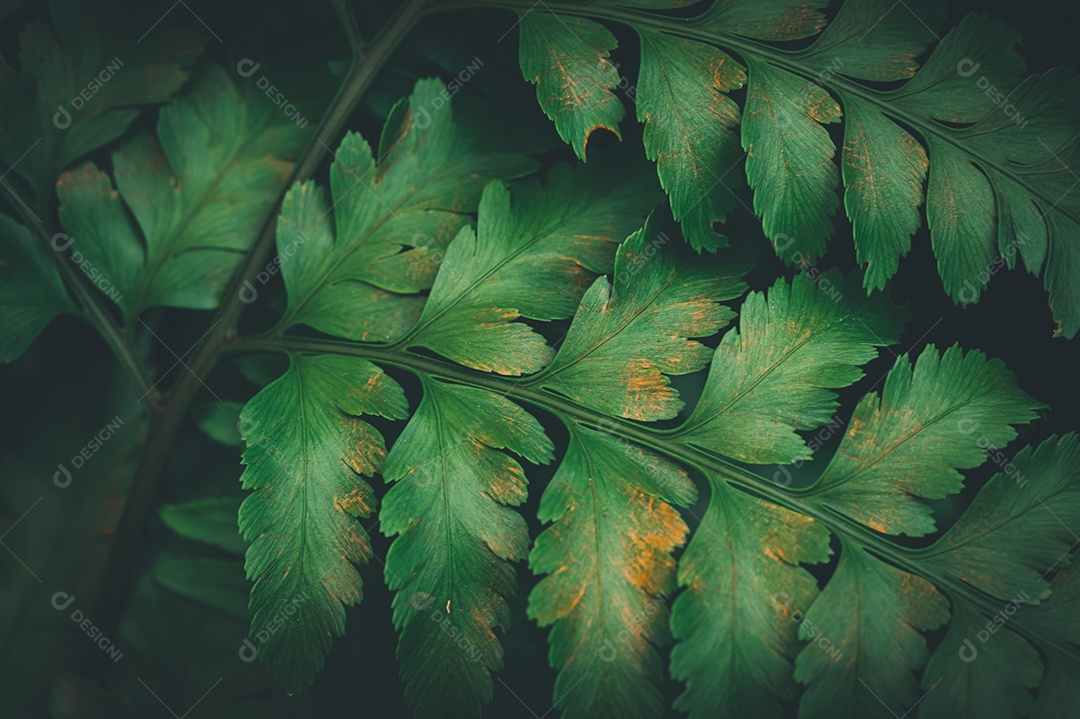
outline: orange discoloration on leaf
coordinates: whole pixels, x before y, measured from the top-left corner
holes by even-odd
[[[621,141],[621,133],[617,126],[613,126],[606,124],[598,124],[591,127],[586,131],[582,145],[582,155],[587,154],[587,147],[593,133],[598,130],[605,130],[612,133],[615,137]]]
[[[348,447],[343,458],[346,464],[358,473],[370,475],[378,470],[386,456],[386,452],[380,435],[366,422],[355,417],[346,416],[341,419],[341,425],[347,429],[349,441]]]
[[[561,646],[559,664],[568,671],[603,669],[607,654],[602,643],[618,637],[619,654],[614,660],[623,663],[653,654],[652,644],[665,637],[667,609],[656,597],[672,591],[675,564],[669,550],[685,539],[686,527],[678,512],[659,496],[641,490],[636,476],[670,477],[671,465],[662,465],[638,447],[628,446],[592,430],[577,429],[562,468],[543,498],[542,503],[559,502],[553,525],[539,536],[529,562],[534,571],[546,574],[530,599],[530,614],[542,624],[557,622],[557,635]],[[573,603],[573,612],[567,610],[567,602]]]
[[[622,384],[632,393],[650,394],[658,390],[662,391],[667,385],[666,380],[653,363],[645,359],[639,359],[635,366],[627,368],[627,372],[622,379]]]
[[[371,375],[366,383],[363,391],[366,393],[372,392],[382,376],[382,372],[376,372]]]
[[[817,32],[825,25],[826,19],[820,12],[806,5],[800,5],[786,8],[779,23],[783,30],[783,34],[787,37],[796,37],[800,35],[811,34]]]
[[[712,78],[712,87],[721,92],[726,92],[740,87],[745,83],[746,77],[744,68],[725,54],[716,53],[713,57],[709,67]],[[716,96],[715,101],[717,106],[726,106],[726,103],[721,102],[722,98]]]
[[[351,491],[343,497],[335,497],[334,502],[335,508],[354,516],[368,517],[373,508],[371,504],[372,496],[370,488],[362,489],[358,488]]]
[[[842,115],[839,105],[825,90],[817,88],[811,95],[807,102],[807,113],[810,118],[820,123],[827,124],[837,121]]]

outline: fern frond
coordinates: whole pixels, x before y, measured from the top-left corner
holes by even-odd
[[[766,234],[786,262],[801,263],[825,253],[842,180],[858,260],[867,267],[863,283],[868,292],[882,287],[896,272],[920,223],[924,183],[927,222],[944,289],[959,305],[975,302],[1000,267],[1014,268],[1018,254],[1031,272],[1042,276],[1061,335],[1072,338],[1080,328],[1080,294],[1071,279],[1078,261],[1071,237],[1080,229],[1080,199],[1072,190],[1080,116],[1075,75],[1062,67],[1023,78],[1024,65],[1013,49],[1020,37],[1000,22],[981,15],[969,15],[941,39],[937,35],[944,15],[941,3],[911,2],[898,7],[888,0],[847,0],[827,23],[821,2],[742,2],[715,0],[701,4],[690,17],[605,6],[549,3],[521,23],[521,63],[527,77],[563,74],[540,101],[546,111],[579,118],[573,139],[562,133],[584,160],[584,137],[599,126],[619,133],[614,108],[601,117],[595,108],[599,92],[624,87],[607,52],[616,49],[610,34],[591,63],[555,63],[562,54],[586,54],[567,27],[589,27],[593,38],[606,33],[600,20],[636,29],[642,45],[638,93],[627,91],[645,128],[645,145],[690,244],[698,250],[724,244],[709,227],[724,220],[733,207],[727,174],[740,149],[733,127],[740,121],[737,106],[722,94],[747,85],[741,121],[741,148],[746,154],[746,173]],[[844,122],[839,171],[827,125]],[[802,49],[784,49],[771,41],[815,37]],[[552,28],[542,52],[531,28],[540,24]],[[934,41],[941,40],[920,69],[917,60]],[[634,6],[660,11],[669,3],[639,3]],[[596,92],[575,92],[602,77]]]
[[[159,306],[212,309],[222,300],[221,295],[290,174],[294,159],[310,137],[311,129],[302,129],[252,92],[252,85],[239,86],[219,67],[211,66],[197,78],[189,90],[163,110],[157,123],[157,138],[139,134],[113,155],[115,184],[91,162],[63,174],[58,182],[61,219],[77,250],[102,279],[97,283],[131,320],[144,308]]]

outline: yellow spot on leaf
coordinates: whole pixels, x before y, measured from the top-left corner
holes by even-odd
[[[335,508],[341,511],[354,515],[365,516],[370,513],[371,508],[364,491],[358,489],[354,489],[343,497],[336,497],[334,501]]]

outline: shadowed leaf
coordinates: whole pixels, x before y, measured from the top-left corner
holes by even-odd
[[[672,652],[672,675],[686,682],[686,690],[676,701],[676,708],[689,713],[691,719],[725,716],[787,717],[786,707],[797,695],[792,672],[794,658],[800,649],[798,621],[819,594],[814,578],[798,565],[826,562],[830,555],[828,530],[812,519],[749,496],[715,479],[709,483],[713,491],[706,514],[680,561],[679,583],[687,589],[675,601],[671,626],[678,642]]]

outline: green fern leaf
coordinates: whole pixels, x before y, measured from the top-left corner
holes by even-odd
[[[503,651],[493,629],[509,627],[510,615],[506,601],[517,588],[512,563],[525,557],[528,549],[528,532],[523,518],[512,508],[526,499],[526,479],[521,465],[500,450],[508,450],[534,463],[547,463],[553,458],[553,446],[538,422],[514,403],[489,391],[426,380],[421,404],[387,458],[381,474],[394,485],[384,499],[380,516],[382,533],[396,537],[385,560],[386,582],[395,591],[394,622],[400,633],[398,648],[407,700],[421,717],[475,716],[492,695],[491,672],[502,669]]]
[[[922,578],[900,570],[872,556],[856,545],[844,542],[837,570],[798,626],[800,639],[808,641],[796,659],[795,679],[808,685],[799,707],[799,719],[814,719],[837,716],[886,717],[913,706],[919,697],[918,681],[914,673],[922,668],[928,658],[926,642],[920,631],[934,629],[949,620],[948,603],[932,584]],[[882,647],[889,647],[891,651],[878,651]]]
[[[987,632],[985,619],[973,608],[962,602],[955,602],[949,630],[939,648],[927,665],[923,683],[924,690],[930,690],[919,706],[920,716],[1005,719],[1029,715],[1033,703],[1029,690],[1039,686],[1044,668],[1037,652],[1025,641],[1009,629],[995,631],[994,641],[983,643],[976,650],[974,642],[979,642],[979,632]]]
[[[239,501],[214,488],[218,471],[170,490],[160,547],[121,543],[103,583],[106,625],[117,626],[132,662],[94,682],[64,675],[52,692],[52,713],[76,717],[83,710],[116,716],[161,710],[135,682],[155,648],[170,648],[146,679],[182,675],[169,690],[190,692],[192,679],[242,677],[241,700],[224,691],[205,707],[226,716],[270,716],[273,694],[254,659],[259,656],[285,692],[297,693],[319,672],[355,607],[380,573],[391,594],[398,662],[358,672],[346,655],[353,696],[397,673],[418,717],[477,717],[517,675],[501,676],[513,612],[524,611],[546,631],[555,689],[550,708],[568,717],[657,719],[677,710],[691,716],[1067,717],[1080,697],[1080,580],[1074,562],[1080,524],[1080,439],[1058,436],[1007,455],[1005,448],[1045,407],[1022,391],[1003,363],[957,346],[900,356],[881,380],[863,375],[899,339],[907,313],[876,292],[895,272],[921,220],[924,181],[928,220],[944,286],[960,302],[978,299],[981,271],[1017,264],[1040,271],[1051,290],[1064,333],[1070,333],[1072,251],[1061,247],[1076,208],[1061,179],[1075,153],[1075,83],[1061,70],[1022,80],[1023,66],[1006,46],[1017,36],[980,15],[963,21],[931,52],[944,10],[914,2],[892,7],[888,0],[710,0],[685,8],[679,0],[516,5],[521,73],[581,161],[593,130],[619,131],[623,99],[633,98],[653,169],[617,144],[576,167],[554,161],[542,177],[524,177],[549,159],[544,141],[520,142],[521,128],[504,134],[475,111],[507,97],[461,76],[414,82],[417,67],[453,68],[472,35],[402,62],[375,99],[360,107],[387,118],[377,145],[347,133],[334,151],[326,183],[297,182],[285,192],[304,134],[289,126],[256,87],[208,64],[185,93],[162,108],[153,137],[136,131],[116,149],[108,174],[87,163],[64,174],[57,190],[64,234],[87,263],[88,279],[107,277],[120,313],[88,300],[63,257],[0,217],[0,360],[16,357],[58,313],[90,319],[143,385],[155,357],[130,340],[144,309],[222,308],[173,387],[148,394],[150,450],[143,459],[119,535],[136,533],[159,476],[191,476],[190,451],[164,472],[172,436],[188,432],[222,456],[243,446]],[[731,239],[717,235],[734,204],[724,173],[746,152],[746,172],[766,233],[795,279],[752,276],[732,224]],[[450,7],[410,2],[348,69],[349,79],[318,136],[327,141],[409,25]],[[37,491],[32,481],[56,470],[5,463],[1,508],[14,541],[37,532],[15,520]],[[869,267],[846,277],[815,265],[832,235],[841,182],[858,258]],[[639,87],[633,88],[608,55],[618,49],[606,22],[624,22],[641,40]],[[16,619],[52,587],[17,568],[0,600]],[[530,548],[528,490],[534,465],[558,462],[538,504],[542,524]],[[827,432],[844,424],[840,398],[863,394],[828,460],[814,455]],[[204,375],[231,398],[184,415]],[[800,489],[759,475],[761,464],[796,465],[806,473]],[[277,716],[323,709],[322,687],[278,706]],[[6,615],[10,674],[28,640]],[[1006,108],[1039,108],[1038,135],[1027,135]],[[256,238],[276,221],[276,257],[264,266]],[[538,582],[518,599],[517,562],[527,558]],[[368,532],[380,523],[386,557],[376,557]],[[180,658],[205,641],[213,663]],[[167,311],[185,333],[199,313]],[[986,481],[970,471],[989,462],[1002,471]],[[67,515],[41,500],[50,528]],[[28,223],[42,241],[55,218]],[[393,105],[387,97],[412,84],[412,95]],[[366,651],[374,638],[361,630],[354,648]],[[148,567],[129,598],[133,567]],[[361,577],[374,555],[385,571]],[[17,712],[41,694],[19,692]],[[264,293],[255,317],[239,315]]]
[[[1051,585],[1050,597],[1034,606],[1022,607],[1020,611],[1021,619],[1026,625],[1046,636],[1056,636],[1074,644],[1080,644],[1077,640],[1080,635],[1080,618],[1075,611],[1077,604],[1080,600],[1080,564],[1070,563],[1056,574]],[[1071,443],[1076,442],[1075,435],[1071,434],[1062,439]]]
[[[542,109],[554,122],[560,136],[573,148],[579,159],[585,162],[588,139],[594,130],[602,127],[620,137],[618,124],[625,114],[624,108],[612,91],[619,83],[618,69],[607,60],[610,51],[617,47],[617,41],[603,25],[587,20],[534,13],[530,10],[519,19],[520,35],[520,64],[525,79],[537,86],[537,97]]]
[[[571,442],[556,474],[542,496],[538,519],[554,523],[537,538],[529,559],[532,571],[549,575],[536,586],[529,599],[529,615],[543,626],[551,624],[549,661],[560,669],[554,696],[566,698],[562,715],[569,718],[604,716],[649,717],[662,713],[661,695],[656,685],[662,677],[662,664],[655,648],[669,641],[665,600],[675,587],[675,563],[670,552],[684,542],[688,528],[671,504],[686,505],[696,500],[696,490],[684,472],[669,461],[591,429],[570,424]]]
[[[610,256],[616,229],[627,220],[613,209],[649,201],[648,188],[631,179],[599,185],[591,178],[612,176],[605,157],[586,172],[554,171],[544,184],[489,182],[479,202],[477,226],[457,229],[415,325],[390,345],[279,336],[270,343],[297,356],[353,363],[367,357],[416,374],[423,394],[419,408],[389,453],[382,474],[390,485],[380,516],[383,532],[394,539],[385,562],[407,700],[420,716],[476,716],[493,695],[493,674],[503,667],[503,649],[496,634],[510,625],[508,600],[516,591],[513,563],[528,553],[527,525],[514,509],[526,500],[525,472],[513,454],[535,464],[552,460],[553,448],[539,423],[517,403],[552,409],[570,430],[570,445],[541,501],[540,520],[553,523],[537,539],[529,563],[543,577],[529,599],[529,615],[550,628],[550,661],[559,671],[554,703],[568,716],[660,716],[658,647],[669,641],[664,603],[677,583],[685,589],[673,606],[672,674],[687,684],[677,707],[701,718],[725,711],[781,716],[795,700],[806,718],[844,713],[881,717],[913,705],[932,683],[925,633],[949,621],[948,596],[957,613],[949,648],[989,609],[983,598],[997,590],[964,568],[986,560],[979,541],[912,551],[891,543],[879,532],[921,535],[935,528],[922,500],[958,490],[959,472],[986,461],[985,446],[1007,443],[1041,406],[1019,391],[1003,366],[974,352],[926,350],[915,364],[898,359],[882,392],[863,399],[831,464],[810,491],[785,491],[733,463],[790,463],[810,459],[811,450],[799,433],[838,420],[835,390],[854,384],[881,347],[897,340],[905,314],[882,297],[865,298],[857,276],[808,272],[745,298],[738,330],[729,329],[712,357],[703,396],[682,426],[661,431],[646,423],[675,417],[683,407],[669,377],[705,366],[711,354],[698,339],[723,330],[733,315],[723,303],[741,295],[743,264],[722,254],[694,263],[664,236],[675,229],[654,215]],[[694,492],[681,465],[703,469],[712,489],[708,510],[675,571],[672,553],[686,539],[687,527],[674,508],[693,502]],[[1070,548],[1056,529],[1003,565],[1043,573]],[[994,682],[997,659],[959,669],[927,717],[954,710],[966,679]],[[1022,697],[1043,669],[1021,648],[1025,668],[1000,686],[995,708],[1022,707]],[[557,352],[522,317],[541,322],[565,318],[581,300]],[[843,550],[822,590],[803,566],[827,562],[833,535]],[[1046,631],[1016,618],[1016,646],[1044,648]],[[1053,480],[1068,485],[1080,461],[1064,454]],[[313,400],[334,414],[345,387]],[[941,416],[978,422],[977,432],[948,427]],[[591,214],[578,203],[590,192],[607,193]],[[281,641],[303,647],[307,628],[290,630]],[[1050,502],[1072,519],[1071,493]],[[956,523],[958,533],[980,532],[977,517]],[[869,654],[880,645],[897,646],[900,657]],[[381,439],[370,434],[362,447],[380,451]],[[943,653],[930,666],[948,666],[957,660]],[[492,322],[485,308],[512,308]],[[994,504],[994,482],[977,502]],[[386,301],[407,303],[413,295],[402,291]],[[448,359],[416,354],[418,346]],[[345,449],[333,453],[340,471]]]
[[[941,4],[915,3],[917,11],[893,12],[902,9],[877,0],[854,0],[841,5],[833,18],[810,46],[796,53],[800,60],[823,72],[838,65],[842,75],[880,83],[909,79],[919,67],[915,59],[935,38],[934,28],[940,26],[946,10]]]
[[[154,568],[153,574],[156,581],[170,591],[206,605],[245,622],[249,620],[248,605],[248,589],[241,566],[235,561],[199,557],[195,558],[174,558],[161,561]]]
[[[798,622],[792,617],[804,614],[820,593],[813,577],[799,565],[826,562],[831,554],[828,530],[811,518],[749,496],[726,485],[724,481],[712,478],[708,509],[680,561],[679,584],[687,588],[675,601],[670,625],[678,642],[671,655],[672,675],[686,683],[686,690],[676,703],[676,708],[689,713],[691,719],[721,716],[781,717],[798,694],[791,667],[800,647]]]
[[[681,222],[684,235],[695,249],[712,251],[728,244],[728,239],[714,232],[714,223],[722,222],[735,204],[735,197],[729,192],[713,192],[714,185],[734,182],[732,170],[741,158],[732,139],[739,120],[739,108],[725,93],[740,87],[745,83],[745,69],[723,51],[661,33],[642,30],[639,34],[641,42],[641,76],[634,96],[638,120],[644,124],[644,144],[648,158],[656,162],[661,184],[670,197],[672,213]]]
[[[871,302],[859,297],[855,278],[842,281],[838,273],[828,273],[816,279],[804,272],[788,284],[781,279],[765,294],[752,292],[743,304],[740,329],[727,332],[713,358],[701,399],[678,433],[679,440],[738,460],[760,464],[787,463],[809,458],[810,452],[795,430],[812,430],[828,422],[838,406],[832,389],[848,386],[863,376],[859,366],[877,357],[877,347],[896,341],[902,324],[903,313],[879,297]]]
[[[1080,523],[1080,489],[1077,485],[1080,450],[1075,434],[1055,440],[1049,440],[1034,450],[1025,447],[1011,462],[1013,477],[998,473],[984,487],[965,514],[931,547],[924,551],[924,563],[934,570],[954,577],[1004,601],[1009,601],[1021,590],[1031,605],[1052,595],[1047,575],[1069,561],[1069,553],[1075,546],[1075,536],[1070,528]],[[990,431],[990,426],[977,430]]]
[[[608,415],[647,421],[672,418],[685,406],[669,383],[668,376],[697,372],[708,363],[712,351],[690,337],[711,336],[735,315],[717,301],[737,298],[746,288],[736,273],[720,276],[710,267],[695,267],[686,259],[678,258],[663,247],[671,240],[658,221],[651,218],[642,229],[632,234],[619,247],[614,269],[615,285],[600,277],[585,294],[568,333],[556,357],[533,382]]]
[[[516,320],[521,317],[546,321],[571,317],[580,298],[596,275],[610,268],[616,244],[640,223],[640,208],[655,198],[653,185],[621,161],[593,165],[573,172],[563,165],[552,172],[545,186],[532,181],[521,186],[513,194],[502,184],[490,184],[484,190],[477,229],[464,228],[447,250],[445,260],[417,324],[399,344],[411,347],[424,347],[471,368],[508,375],[537,372],[549,362],[554,354],[540,335]]]
[[[143,5],[131,2],[49,0],[50,27],[35,20],[27,23],[19,34],[18,68],[20,72],[0,58],[0,104],[6,109],[0,118],[0,158],[29,184],[33,197],[43,199],[60,171],[76,159],[119,138],[139,115],[138,107],[163,102],[179,90],[189,76],[186,69],[202,51],[205,35],[194,19],[184,27],[161,27],[154,41],[138,42],[145,33]],[[112,22],[99,22],[107,14]]]
[[[1080,663],[1071,660],[1054,657],[1048,663],[1043,682],[1040,688],[1039,696],[1032,711],[1031,719],[1066,719],[1080,697],[1080,693],[1077,689],[1077,678],[1080,674]]]
[[[239,533],[236,519],[240,501],[230,498],[209,498],[180,504],[166,505],[161,510],[161,519],[166,526],[180,536],[220,548],[232,554],[243,555],[248,547]]]
[[[826,0],[761,0],[757,2],[745,2],[741,0],[723,0],[712,4],[702,15],[702,23],[704,27],[722,28],[736,35],[767,40],[793,40],[813,36],[826,24],[826,17],[819,11],[829,4]]]
[[[4,215],[0,215],[0,362],[6,363],[18,359],[48,323],[58,315],[76,311],[55,267],[47,255],[47,250],[34,240],[26,228]]]
[[[208,437],[223,445],[231,447],[239,447],[243,444],[239,429],[240,419],[240,414],[243,408],[243,403],[226,400],[205,406],[200,413],[199,426]],[[275,379],[276,375],[267,378],[267,382],[261,383],[264,385]]]
[[[369,516],[375,505],[374,491],[361,477],[378,471],[386,454],[380,433],[360,417],[370,414],[398,420],[406,417],[407,405],[401,387],[366,360],[328,356],[297,356],[285,375],[264,389],[246,405],[241,416],[242,433],[247,446],[242,459],[247,466],[240,481],[250,492],[239,509],[239,526],[249,546],[245,566],[248,578],[255,583],[251,592],[252,634],[272,623],[287,604],[299,602],[299,614],[293,632],[275,632],[258,647],[262,659],[294,692],[310,681],[322,664],[333,637],[344,633],[345,607],[361,600],[361,581],[353,564],[369,559],[371,543],[356,519]]]
[[[141,134],[113,154],[116,185],[91,162],[62,175],[58,184],[60,215],[73,247],[96,273],[95,284],[132,319],[143,308],[161,305],[210,310],[220,302],[222,293],[292,170],[292,161],[313,131],[299,128],[247,85],[239,88],[220,68],[211,67],[197,79],[192,88],[162,111],[157,128],[157,140]]]
[[[746,173],[749,184],[754,190],[754,210],[761,215],[766,235],[785,250],[794,242],[794,249],[810,258],[825,254],[825,238],[834,234],[831,218],[838,205],[836,196],[839,180],[833,158],[835,147],[824,126],[839,121],[842,115],[840,105],[821,87],[785,70],[752,60],[748,65],[747,101],[742,124],[742,144],[747,154]]]
[[[282,327],[301,323],[350,340],[379,341],[397,339],[415,323],[424,301],[413,294],[430,287],[450,241],[470,221],[467,213],[475,212],[483,186],[489,179],[515,177],[534,168],[534,163],[519,156],[484,150],[477,135],[457,127],[449,104],[440,97],[442,86],[434,80],[417,81],[412,97],[396,106],[384,129],[377,163],[367,143],[356,134],[347,135],[337,150],[331,170],[331,205],[310,181],[292,189],[285,201],[277,235],[277,246],[290,302]]]
[[[857,261],[866,265],[865,286],[880,290],[897,271],[900,258],[910,250],[910,237],[919,229],[922,219],[919,209],[923,201],[922,189],[927,173],[928,161],[925,150],[908,132],[890,120],[869,103],[853,97],[845,104],[846,117],[842,162],[842,175],[845,188],[844,203],[856,240]]]
[[[887,376],[880,400],[873,392],[858,404],[840,446],[812,491],[825,504],[880,532],[921,536],[936,530],[930,509],[916,498],[939,499],[960,491],[963,478],[957,470],[978,466],[986,460],[986,447],[1002,447],[1017,435],[1012,426],[1032,421],[1041,405],[1017,388],[1013,377],[999,360],[988,360],[979,352],[964,353],[955,345],[940,355],[932,345],[917,358],[913,369],[908,355],[899,358]]]
[[[641,82],[648,90],[666,66],[683,68],[693,85],[663,121],[637,94],[639,120],[646,123],[645,143],[691,244],[698,249],[716,245],[702,234],[702,217],[724,216],[730,189],[721,177],[729,168],[715,161],[738,154],[732,130],[738,109],[714,96],[738,85],[707,79],[701,66],[730,49],[745,64],[747,92],[740,133],[754,209],[783,260],[804,265],[825,252],[839,185],[834,146],[825,125],[845,122],[841,161],[846,213],[853,226],[857,259],[867,266],[863,287],[878,290],[894,275],[919,225],[924,179],[926,215],[944,289],[958,305],[974,303],[999,269],[1015,267],[1017,255],[1031,272],[1042,275],[1060,334],[1072,338],[1080,329],[1080,291],[1073,280],[1080,256],[1067,238],[1080,230],[1080,197],[1073,192],[1080,108],[1075,101],[1080,84],[1071,71],[1059,68],[1023,79],[1024,64],[1014,51],[1020,36],[999,22],[978,14],[967,17],[943,38],[920,69],[917,60],[936,37],[944,13],[942,5],[923,1],[897,5],[889,0],[847,0],[826,24],[821,2],[713,0],[691,19],[656,13],[554,3],[545,6],[544,22],[588,22],[587,15],[628,25],[642,36]],[[565,115],[586,112],[595,95],[582,101],[574,90],[596,74],[597,63],[555,65],[554,59],[577,45],[572,35],[551,36],[553,47],[541,54],[522,29],[521,62],[533,75],[556,74],[563,78],[543,100]],[[699,142],[680,120],[683,106],[693,106],[712,130],[708,144]],[[768,41],[814,37],[802,50],[779,49]],[[660,58],[652,38],[664,38],[669,50]],[[720,122],[716,117],[717,105],[727,107]],[[895,83],[888,90],[868,83]],[[741,73],[734,63],[731,78]]]

